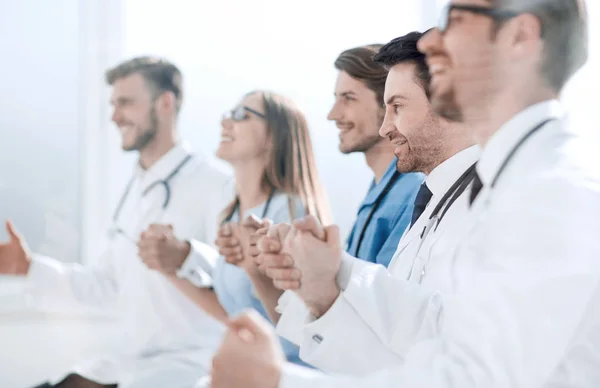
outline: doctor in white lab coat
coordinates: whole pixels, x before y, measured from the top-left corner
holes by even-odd
[[[433,74],[432,100],[438,112],[456,117],[457,113],[469,124],[483,149],[469,197],[471,211],[464,224],[448,273],[455,283],[454,292],[440,292],[427,285],[412,285],[389,276],[386,271],[374,270],[352,280],[360,291],[396,295],[398,312],[390,311],[390,316],[406,313],[395,332],[414,330],[417,343],[407,351],[402,364],[360,377],[329,376],[310,370],[284,368],[270,332],[255,318],[245,316],[233,322],[220,352],[215,356],[211,386],[219,388],[244,379],[246,387],[454,387],[574,387],[595,388],[600,381],[600,260],[600,219],[600,177],[597,147],[575,133],[556,98],[567,80],[586,61],[586,19],[583,1],[571,0],[516,1],[500,12],[481,2],[463,0],[447,8],[439,27],[420,40],[420,49],[426,53]],[[294,260],[303,261],[339,249],[333,241],[321,242],[310,235],[297,234],[300,246],[289,245]],[[345,337],[344,323],[337,325],[341,337]],[[326,236],[335,235],[335,228],[329,227]],[[373,309],[395,308],[384,304]],[[402,311],[410,303],[416,307]],[[263,357],[251,357],[259,352]]]
[[[182,99],[181,73],[174,65],[162,59],[143,57],[127,61],[108,71],[106,80],[112,87],[113,120],[121,132],[123,150],[138,151],[140,158],[116,208],[105,251],[91,265],[68,264],[30,252],[26,248],[25,236],[21,236],[9,225],[11,240],[0,247],[0,273],[27,276],[29,297],[34,307],[54,309],[92,308],[116,313],[120,326],[118,342],[120,351],[83,362],[72,369],[67,377],[50,387],[99,387],[140,388],[189,387],[206,372],[213,352],[223,333],[223,326],[198,308],[174,287],[166,276],[184,276],[199,286],[209,286],[209,281],[201,276],[201,272],[187,269],[186,256],[175,257],[160,272],[149,270],[137,255],[140,249],[150,249],[140,236],[152,223],[171,224],[171,232],[162,238],[195,239],[200,242],[211,243],[215,240],[218,212],[233,195],[233,186],[230,178],[177,139],[176,122]],[[218,255],[207,243],[205,256]]]
[[[433,126],[419,128],[417,133],[422,137],[416,139],[410,134],[415,125],[407,125],[405,116],[418,109],[424,112],[432,112],[424,89],[414,82],[416,69],[426,68],[425,56],[417,50],[417,41],[423,35],[414,31],[384,45],[375,59],[389,68],[384,99],[387,103],[386,117],[379,133],[395,142],[408,137],[408,144],[416,143],[420,147],[398,148],[398,164],[401,169],[411,160],[428,176],[415,201],[414,224],[406,231],[388,268],[389,276],[416,284],[433,284],[439,291],[453,292],[452,277],[447,274],[459,229],[469,211],[467,187],[474,176],[474,165],[480,154],[479,145],[472,145],[472,137],[466,127],[458,123],[451,123],[437,116]],[[397,331],[400,321],[408,323],[404,318],[414,304],[408,304],[400,309],[397,295],[368,292],[356,289],[358,283],[349,281],[375,270],[384,271],[383,267],[357,260],[345,253],[337,277],[338,287],[344,291],[344,298],[337,298],[327,313],[317,319],[310,314],[303,301],[291,291],[287,291],[280,300],[278,310],[282,313],[277,326],[277,333],[300,346],[301,358],[306,362],[322,370],[332,373],[363,374],[401,363],[404,355],[414,341],[412,329]],[[405,105],[400,113],[394,108],[400,99],[395,96],[402,96]],[[435,226],[429,228],[431,216],[436,220]],[[340,335],[339,328],[343,324],[345,335]]]

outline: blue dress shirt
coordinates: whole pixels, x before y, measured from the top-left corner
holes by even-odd
[[[417,173],[400,174],[376,209],[367,226],[358,252],[356,252],[359,243],[360,235],[375,204],[396,172],[396,160],[395,158],[379,182],[373,182],[365,198],[359,208],[356,220],[348,237],[346,250],[350,255],[366,261],[381,264],[387,267],[397,249],[398,243],[405,230],[410,224],[414,201],[420,187],[425,178],[425,174]]]

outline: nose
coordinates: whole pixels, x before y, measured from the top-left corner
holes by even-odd
[[[339,101],[336,101],[332,107],[327,117],[328,120],[333,121],[341,121],[343,117],[343,114]]]
[[[386,113],[381,126],[379,130],[379,135],[382,137],[387,138],[391,138],[391,134],[395,131],[395,127],[386,111]]]
[[[221,119],[221,125],[224,130],[226,128],[229,129],[233,127],[233,121],[231,118],[224,115]]]
[[[438,28],[433,28],[430,30],[421,37],[417,43],[417,47],[422,54],[427,55],[433,51],[441,46],[442,35]]]
[[[119,111],[115,106],[113,109],[112,117],[111,115],[111,120],[116,124],[117,124],[122,121],[122,117]]]

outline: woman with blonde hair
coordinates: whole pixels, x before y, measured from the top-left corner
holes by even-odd
[[[216,155],[231,165],[234,171],[236,192],[233,201],[221,212],[221,236],[233,235],[242,243],[228,251],[226,246],[219,246],[221,254],[212,272],[213,291],[194,287],[189,282],[173,277],[173,282],[197,304],[216,318],[223,320],[248,308],[254,308],[264,316],[268,317],[249,276],[263,276],[252,262],[244,259],[248,236],[255,228],[245,226],[241,223],[251,215],[258,219],[269,219],[275,223],[290,222],[309,214],[316,217],[324,224],[331,222],[330,211],[317,171],[307,121],[295,104],[283,96],[267,91],[254,91],[244,96],[238,105],[226,114],[222,120],[222,136]],[[282,339],[288,362],[300,363],[297,347]],[[281,293],[273,288],[272,294]]]

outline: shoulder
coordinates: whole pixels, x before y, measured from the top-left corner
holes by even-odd
[[[397,197],[399,193],[403,193],[403,195],[407,197],[411,197],[417,193],[422,183],[425,179],[425,173],[408,173],[400,174],[392,189],[396,195],[394,196]]]
[[[411,186],[415,187],[416,186],[418,191],[418,188],[425,179],[426,178],[425,174],[418,172],[414,172],[412,173],[408,173],[400,174],[400,178],[398,180],[399,183],[403,185]]]
[[[205,191],[210,191],[215,193],[215,195],[221,195],[232,194],[234,191],[234,180],[232,174],[226,167],[199,154],[194,154],[190,164],[189,174],[194,177],[193,184],[201,187]]]
[[[396,220],[401,217],[405,213],[407,209],[412,209],[413,204],[420,187],[425,178],[425,175],[421,173],[407,173],[401,175],[395,183],[390,192],[386,198],[385,205],[387,209],[386,213],[392,218]]]

